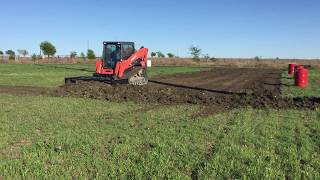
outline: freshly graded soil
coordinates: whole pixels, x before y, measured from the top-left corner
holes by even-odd
[[[305,97],[299,98],[283,98],[280,93],[281,81],[281,70],[269,69],[259,69],[255,68],[250,69],[230,68],[216,68],[210,71],[186,74],[180,74],[153,78],[148,85],[144,86],[118,85],[112,85],[96,82],[82,82],[75,84],[62,86],[58,94],[65,96],[70,96],[90,98],[112,101],[116,101],[120,102],[127,101],[132,101],[140,103],[157,103],[165,105],[176,104],[194,104],[206,106],[205,111],[221,111],[244,107],[263,108],[269,107],[272,108],[291,108],[314,109],[320,107],[320,98],[309,98]]]
[[[268,107],[273,108],[315,109],[320,107],[320,97],[283,98],[280,91],[282,70],[274,69],[246,68],[215,68],[209,71],[193,73],[179,74],[152,78],[148,85],[142,86],[120,85],[114,85],[98,82],[78,82],[75,84],[68,84],[55,89],[35,87],[11,86],[0,86],[0,93],[9,93],[19,95],[40,95],[70,97],[80,97],[120,102],[127,101],[131,101],[139,103],[145,103],[165,105],[186,104],[195,104],[203,106],[203,114],[224,111],[243,107],[264,108]]]

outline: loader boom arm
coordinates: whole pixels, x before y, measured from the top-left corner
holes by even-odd
[[[122,60],[117,63],[116,66],[114,73],[117,77],[121,79],[122,78],[124,77],[125,71],[135,67],[135,66],[139,66],[142,68],[146,68],[146,64],[148,52],[148,49],[146,48],[141,48],[133,54],[126,60]]]

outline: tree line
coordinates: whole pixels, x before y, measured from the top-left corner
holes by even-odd
[[[213,59],[215,58],[209,58],[211,57],[207,54],[202,54],[202,49],[201,49],[197,46],[193,46],[193,45],[188,49],[191,56],[192,56],[193,60],[198,61],[199,61],[201,58],[206,60]],[[150,54],[152,58],[156,57],[161,58],[165,58],[166,56],[165,54],[160,51],[156,52],[151,52],[151,54]],[[172,53],[167,53],[167,57],[170,58],[178,58],[180,57],[176,56]]]
[[[165,54],[164,54],[160,51],[156,52],[151,52],[150,54],[152,58],[156,57],[161,58],[165,58],[166,56]],[[174,57],[179,58],[172,53],[167,53],[167,56],[167,57],[172,58],[176,58]]]
[[[52,43],[48,41],[45,41],[40,44],[40,49],[43,54],[49,58],[54,56],[57,53],[56,48]],[[79,57],[85,60],[86,59],[96,59],[96,57],[95,53],[92,49],[88,49],[86,54],[82,52],[78,55],[79,54],[75,51],[70,52],[70,58],[75,58]],[[4,54],[8,55],[10,60],[14,60],[16,57],[16,52],[12,50],[11,49],[4,52],[0,50],[0,55],[4,55]],[[17,52],[20,56],[26,57],[30,53],[26,50],[24,49],[21,49],[17,50]],[[34,60],[38,59],[42,59],[42,56],[40,55],[36,55],[35,53],[31,55],[31,58]]]
[[[210,57],[208,54],[202,54],[202,50],[197,46],[192,45],[188,50],[194,61],[199,61],[202,57],[204,60],[215,59]],[[48,41],[45,41],[40,44],[40,48],[42,53],[49,58],[54,56],[56,53],[56,48],[52,43]],[[92,49],[88,49],[86,53],[86,54],[82,52],[79,54],[75,51],[70,52],[70,57],[71,59],[79,57],[82,59],[96,59],[96,57],[95,53]],[[180,58],[172,53],[167,53],[166,55],[160,51],[156,51],[158,52],[151,52],[150,54],[152,58],[156,57],[161,58],[165,58],[166,56],[169,58]],[[5,54],[9,56],[9,59],[15,59],[16,55],[16,51],[10,50],[8,50],[4,52],[0,51],[0,55],[4,55]],[[28,51],[23,49],[21,49],[17,50],[17,52],[20,56],[26,57],[29,53]],[[32,54],[31,57],[33,60],[40,59],[43,57],[40,55]]]

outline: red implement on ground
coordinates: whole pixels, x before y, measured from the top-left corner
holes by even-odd
[[[75,83],[78,81],[98,81],[110,83],[126,83],[134,85],[143,85],[147,84],[148,80],[146,72],[146,63],[147,59],[148,49],[143,47],[136,51],[135,47],[133,42],[104,42],[103,54],[102,58],[96,61],[96,73],[94,73],[93,77],[77,77],[65,78],[65,83]]]

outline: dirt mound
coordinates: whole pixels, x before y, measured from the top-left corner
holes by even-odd
[[[142,86],[134,86],[124,85],[112,86],[100,83],[92,82],[85,82],[77,84],[63,86],[59,91],[62,95],[98,99],[110,101],[116,101],[120,102],[127,101],[132,101],[142,103],[178,104],[195,104],[209,106],[216,109],[216,111],[227,110],[249,106],[255,108],[263,108],[267,107],[276,108],[303,108],[314,109],[320,106],[320,98],[283,98],[279,96],[278,92],[271,92],[267,90],[262,94],[259,90],[256,94],[253,90],[251,94],[243,93],[226,93],[212,92],[204,90],[190,89],[174,87],[160,87],[152,85]]]

